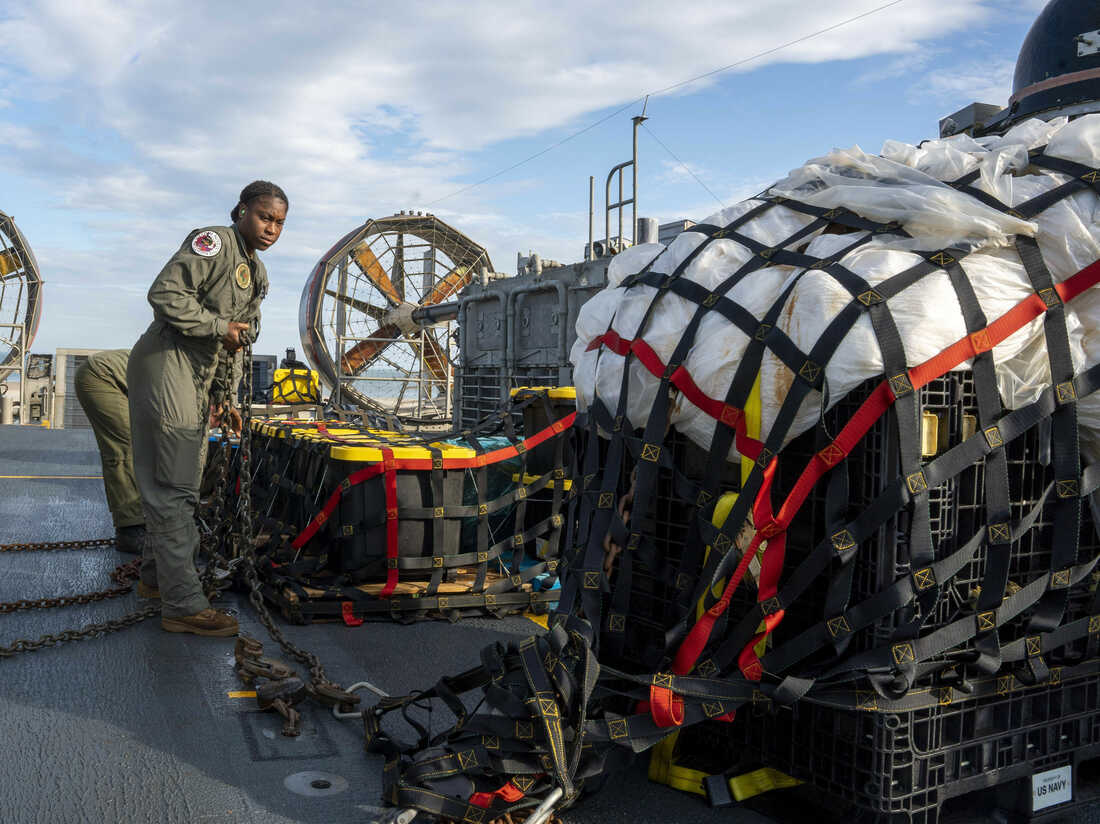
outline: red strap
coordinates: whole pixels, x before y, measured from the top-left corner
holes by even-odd
[[[672,668],[674,673],[684,675],[691,671],[706,645],[716,621],[727,609],[733,594],[747,570],[750,563],[755,556],[760,544],[765,537],[763,528],[758,528],[733,574],[727,582],[719,601],[709,608],[692,628],[677,652]],[[770,506],[768,495],[777,464],[777,460],[774,456],[764,471],[761,489],[754,506],[754,518],[757,523],[772,523],[770,519]],[[769,541],[780,536],[769,536]]]
[[[389,597],[394,591],[399,580],[399,573],[397,562],[399,556],[398,545],[398,511],[396,473],[396,463],[391,449],[382,448],[383,460],[381,464],[384,472],[384,480],[386,511],[387,580],[378,597]]]
[[[775,594],[785,549],[784,531],[790,524],[818,480],[830,469],[851,452],[875,422],[897,399],[888,381],[883,381],[864,402],[832,443],[811,459],[780,509],[778,516],[771,522],[770,492],[771,480],[767,472],[754,505],[754,518],[758,531],[718,601],[696,623],[680,647],[674,660],[673,671],[680,675],[689,672],[705,648],[716,621],[725,611],[760,541],[762,530],[769,529],[778,531],[770,537],[761,572],[761,601]],[[1046,311],[1047,307],[1038,294],[1032,294],[985,328],[960,339],[937,355],[908,371],[907,376],[914,391],[982,352],[990,350]],[[1096,261],[1055,287],[1063,302],[1067,302],[1100,282],[1100,261]],[[765,631],[755,636],[739,655],[739,665],[745,676],[757,681],[763,672],[752,648],[779,624],[784,613],[780,611],[765,619]],[[778,551],[769,559],[773,544]]]
[[[652,718],[658,727],[665,728],[682,725],[684,720],[684,706],[682,697],[673,692],[670,688],[651,685],[649,707]]]
[[[742,454],[754,460],[758,456],[763,446],[761,442],[747,435],[742,411],[708,395],[696,384],[687,369],[680,365],[670,376],[670,381],[692,403],[706,414],[735,430],[737,450]],[[667,367],[653,349],[643,339],[625,340],[612,329],[604,334],[598,336],[588,345],[587,350],[591,351],[602,346],[622,356],[633,353],[647,370],[656,377],[663,377]]]
[[[334,512],[345,490],[344,484],[340,484],[332,493],[320,511],[290,545],[296,549],[300,548],[314,536],[318,530]],[[347,479],[347,488],[361,484],[366,480],[382,473],[384,467],[382,463],[376,463],[362,468],[351,474]]]
[[[494,799],[499,798],[510,804],[518,801],[525,797],[525,794],[509,781],[501,787],[492,792],[478,792],[470,796],[469,803],[485,809],[490,807]]]
[[[356,617],[354,613],[354,605],[352,601],[344,601],[341,606],[342,610],[342,617],[345,624],[353,627],[363,625],[364,619]]]

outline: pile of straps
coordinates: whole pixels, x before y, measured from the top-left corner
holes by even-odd
[[[627,359],[616,409],[596,398],[575,424],[584,436],[580,475],[560,604],[547,635],[485,650],[481,665],[414,695],[384,700],[365,716],[368,747],[386,755],[385,798],[390,803],[473,824],[554,799],[560,807],[573,803],[592,779],[679,729],[708,720],[731,721],[740,706],[762,699],[788,704],[818,694],[839,706],[867,710],[901,709],[966,699],[977,683],[996,681],[996,691],[1061,678],[1070,667],[1049,668],[1048,660],[1074,643],[1085,642],[1082,667],[1100,651],[1100,591],[1089,585],[1098,557],[1079,557],[1083,499],[1100,487],[1100,467],[1081,468],[1075,403],[1100,388],[1100,364],[1073,373],[1064,306],[1100,281],[1100,261],[1056,285],[1034,240],[1019,236],[1014,242],[1035,291],[1000,318],[985,317],[961,264],[972,248],[921,251],[923,261],[873,287],[837,261],[878,235],[909,236],[900,226],[869,220],[843,208],[825,209],[764,193],[760,204],[727,226],[695,225],[706,239],[671,272],[660,271],[661,256],[621,284],[656,289],[635,340],[624,340],[611,328],[592,344]],[[803,399],[824,387],[825,367],[854,322],[868,315],[885,361],[884,377],[835,436],[825,437],[781,502],[772,501],[780,450]],[[878,419],[893,414],[902,469],[861,513],[838,508],[819,544],[799,551],[785,570],[787,531],[819,481],[831,479]],[[761,322],[724,295],[748,273],[773,264],[828,273],[851,294],[810,352],[801,352],[776,323],[799,275],[795,275]],[[932,272],[950,277],[969,333],[925,363],[910,367],[887,301]],[[679,617],[666,628],[662,672],[638,674],[607,667],[628,632],[634,566],[662,572],[680,587]],[[972,358],[980,433],[922,463],[919,390]],[[1002,407],[991,349],[1022,327],[1042,316],[1052,380],[1035,402],[1011,411]],[[719,312],[751,339],[725,397],[707,397],[682,365],[707,312]],[[938,556],[929,523],[929,492],[976,464],[984,474],[984,527]],[[854,597],[853,574],[861,546],[901,511],[908,511],[909,572],[868,597]],[[1005,446],[1048,420],[1052,442],[1051,481],[1033,506],[1014,519]],[[677,393],[714,419],[714,435],[700,483],[681,472],[666,442],[670,404]],[[1067,183],[1012,208],[973,187],[977,171],[949,184],[989,205],[1029,220],[1063,198],[1089,188],[1100,193],[1100,171],[1046,155],[1038,148],[1030,162],[1071,176]],[[765,441],[749,436],[744,412],[766,349],[797,375]],[[658,474],[674,475],[676,494],[689,503],[688,535],[678,567],[670,570],[646,524],[655,508]],[[753,251],[752,258],[712,291],[682,276],[690,263],[715,239],[730,238]],[[692,302],[697,308],[668,364],[642,338],[666,292]],[[1008,585],[1014,544],[1037,523],[1045,508],[1054,526],[1048,565],[1018,587]],[[952,578],[981,552],[986,560],[977,603],[940,625],[929,620]],[[769,248],[738,231],[742,225],[780,204],[814,219],[785,242]],[[625,426],[631,359],[662,381],[641,437]],[[827,575],[824,615],[780,643],[770,643],[788,608]],[[712,522],[730,445],[754,464],[722,526]],[[793,251],[830,224],[865,233],[826,260]],[[432,699],[446,704],[458,721],[435,734],[416,721],[416,709]],[[891,615],[895,618],[893,637],[864,649],[850,644],[858,632]],[[755,558],[757,591],[741,615],[727,609]],[[416,744],[400,745],[382,722],[397,710],[419,734]],[[624,548],[612,576],[604,567],[608,541]],[[1066,614],[1070,591],[1085,592],[1086,607]],[[630,517],[619,504],[630,495]]]
[[[372,618],[406,621],[441,616],[454,620],[469,615],[500,615],[534,609],[545,611],[558,597],[555,586],[566,523],[563,512],[572,497],[573,424],[576,412],[553,409],[545,391],[522,390],[505,406],[472,429],[412,436],[322,422],[256,422],[251,435],[260,441],[252,477],[256,509],[264,514],[259,531],[269,537],[258,552],[265,594],[295,620],[338,616],[351,626]],[[399,473],[424,473],[428,493],[422,501],[404,502],[399,497]],[[424,524],[425,545],[430,539],[431,552],[400,552],[399,530],[418,521]],[[524,437],[515,427],[515,419],[537,406],[547,426]],[[459,571],[474,575],[466,592],[439,588]],[[396,590],[402,581],[426,582],[423,591],[405,595]],[[376,579],[385,576],[380,591],[369,593],[356,585]],[[474,530],[472,547],[459,547],[459,532]],[[490,471],[497,473],[500,493],[491,498]],[[458,458],[444,446],[452,440],[463,445]],[[337,460],[330,456],[334,446],[353,457]],[[354,455],[359,452],[379,459],[360,462]],[[472,487],[477,499],[464,500]],[[381,548],[372,541],[384,536]],[[501,471],[511,476],[500,483]]]

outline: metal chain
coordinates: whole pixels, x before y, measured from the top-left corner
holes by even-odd
[[[114,546],[116,542],[115,537],[77,541],[42,542],[32,543],[0,544],[0,553],[7,552],[36,551],[71,550]]]
[[[242,406],[242,428],[239,445],[238,475],[240,486],[240,493],[237,500],[236,527],[233,534],[234,556],[241,559],[243,576],[250,589],[249,598],[261,622],[272,639],[287,653],[308,666],[314,687],[339,689],[327,676],[319,658],[314,654],[293,644],[285,637],[272,618],[263,597],[262,586],[256,567],[254,534],[252,524],[251,476],[252,470],[251,437],[251,402],[252,396],[251,341],[247,340],[243,349],[243,370],[242,381],[245,387],[245,402]]]
[[[140,560],[134,560],[117,567],[110,576],[119,586],[89,593],[48,598],[24,599],[12,602],[0,602],[0,614],[37,609],[44,609],[96,602],[119,597],[132,591],[133,583],[138,577],[140,569]]]
[[[7,646],[0,646],[0,658],[8,658],[23,652],[30,652],[61,643],[97,637],[129,627],[159,613],[161,608],[158,601],[119,618],[86,625],[78,630],[67,630],[54,634],[43,635],[36,640],[20,639]],[[135,560],[119,566],[111,574],[111,578],[120,586],[98,592],[49,599],[25,600],[0,604],[0,615],[27,609],[38,609],[88,603],[117,597],[129,593],[138,577],[140,568],[140,560]]]

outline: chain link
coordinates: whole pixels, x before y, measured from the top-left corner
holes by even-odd
[[[288,640],[275,623],[264,600],[261,583],[256,567],[251,488],[252,461],[251,446],[252,353],[251,341],[247,341],[244,347],[242,359],[244,365],[242,379],[245,389],[244,396],[246,400],[242,407],[242,428],[239,444],[238,476],[240,485],[234,529],[231,540],[235,557],[242,560],[241,571],[250,590],[249,599],[263,625],[272,639],[287,653],[308,666],[314,687],[337,687],[327,677],[321,661],[315,654],[297,646]]]
[[[108,538],[74,541],[44,542],[8,544],[0,544],[0,553],[7,552],[39,551],[71,550],[115,546],[116,538]]]
[[[0,658],[8,658],[23,652],[30,652],[65,642],[97,637],[129,627],[159,613],[161,608],[159,603],[154,603],[116,619],[86,625],[78,630],[67,630],[54,634],[43,635],[36,640],[20,639],[7,646],[0,645]],[[105,590],[78,595],[0,603],[0,614],[32,609],[41,609],[88,603],[119,597],[132,591],[133,583],[139,576],[141,560],[135,560],[119,566],[111,573],[111,577],[119,586]]]
[[[201,544],[209,559],[201,580],[208,595],[214,598],[227,579],[219,580],[218,569],[230,569],[240,564],[242,575],[250,590],[249,599],[265,629],[284,651],[309,667],[313,688],[332,693],[344,692],[329,679],[318,656],[290,642],[275,623],[263,598],[262,585],[256,567],[251,488],[253,466],[251,450],[252,342],[246,338],[242,351],[242,379],[245,401],[241,408],[242,426],[238,450],[238,491],[236,512],[225,512],[228,495],[228,471],[231,458],[229,435],[231,399],[226,397],[221,406],[221,438],[218,444],[223,453],[216,484],[210,500],[211,509],[204,514]],[[125,628],[160,613],[158,602],[117,619],[41,637],[37,640],[21,639],[8,646],[0,646],[0,657],[7,657],[64,642],[98,636]],[[129,592],[141,566],[139,559],[119,567],[112,576],[121,586],[101,591],[71,596],[23,600],[0,604],[0,614],[88,603],[118,597]],[[83,541],[0,545],[0,552],[77,549],[114,545],[114,538]],[[228,545],[233,560],[227,560],[220,550]]]
[[[140,560],[135,560],[119,566],[111,573],[111,578],[119,586],[94,592],[49,598],[25,599],[12,602],[0,602],[0,614],[9,614],[14,612],[38,609],[44,609],[96,602],[119,597],[132,591],[134,581],[138,578],[140,570]]]

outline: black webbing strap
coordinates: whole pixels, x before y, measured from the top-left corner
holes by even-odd
[[[971,666],[978,671],[988,673],[996,672],[1001,666],[999,635],[990,615],[1000,606],[1008,583],[1012,550],[1011,531],[1007,527],[1011,514],[1008,468],[1003,439],[996,425],[1004,410],[998,387],[993,354],[992,349],[973,358],[972,371],[978,406],[979,427],[992,450],[986,456],[984,466],[984,491],[988,532],[986,566],[977,605],[977,610],[988,618],[979,624],[979,631],[974,643],[979,655]],[[963,316],[967,334],[977,333],[989,324],[962,266],[957,261],[946,267]]]
[[[1053,510],[1053,541],[1050,564],[1057,581],[1078,559],[1081,506],[1079,494],[1080,462],[1077,411],[1077,393],[1072,382],[1073,370],[1064,306],[1054,289],[1053,280],[1044,262],[1038,244],[1033,239],[1019,237],[1016,247],[1032,285],[1047,306],[1044,326],[1051,377],[1058,406],[1051,417],[1052,431],[1052,451],[1057,500]],[[1029,624],[1029,632],[1049,632],[1060,624],[1067,604],[1068,588],[1059,587],[1046,592]],[[1032,679],[1041,680],[1045,679],[1045,665],[1038,656],[1027,660]]]

